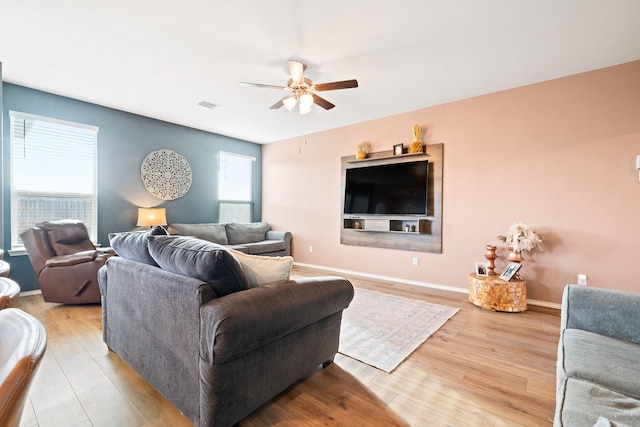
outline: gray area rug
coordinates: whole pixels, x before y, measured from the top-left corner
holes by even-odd
[[[393,371],[397,366],[454,315],[459,309],[424,302],[355,288],[355,296],[349,307],[343,313],[339,349],[340,353],[389,373]]]

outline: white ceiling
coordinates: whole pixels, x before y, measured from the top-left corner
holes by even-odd
[[[0,0],[0,60],[5,81],[253,142],[266,143],[591,70],[640,59],[640,0],[623,0],[238,0],[234,1],[206,0]],[[357,78],[359,88],[324,92],[322,96],[337,106],[328,112],[316,106],[307,116],[268,108],[285,95],[282,91],[239,85],[243,81],[282,85],[288,80],[287,58],[307,63],[305,75],[317,83]],[[196,105],[203,100],[225,105],[221,110],[209,110]]]

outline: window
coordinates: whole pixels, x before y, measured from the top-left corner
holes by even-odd
[[[57,120],[18,112],[10,111],[11,207],[11,243],[13,251],[24,249],[19,234],[42,220],[79,219],[87,226],[91,238],[95,241],[97,236],[96,181],[96,146],[98,127]]]
[[[239,223],[248,223],[253,221],[254,193],[254,172],[255,158],[241,155],[224,152],[220,152],[219,161],[219,222],[222,223],[234,222]]]

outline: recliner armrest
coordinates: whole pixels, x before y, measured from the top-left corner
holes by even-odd
[[[210,301],[201,308],[200,334],[201,338],[200,356],[209,363],[219,365],[239,357],[273,341],[304,328],[320,320],[342,311],[349,306],[354,294],[353,287],[349,281],[340,277],[317,277],[299,279],[275,283],[233,293]]]
[[[45,262],[45,266],[50,268],[59,267],[71,266],[95,260],[98,255],[99,251],[95,250],[86,251],[78,252],[74,254],[57,256],[50,258]]]
[[[97,247],[96,250],[100,255],[114,256],[118,254],[110,247]]]

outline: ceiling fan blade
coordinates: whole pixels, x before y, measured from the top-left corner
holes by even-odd
[[[315,94],[312,94],[314,103],[323,108],[326,110],[332,109],[335,105],[328,101],[323,98],[322,98]]]
[[[270,109],[278,109],[282,107],[284,105],[283,100],[282,98],[281,100],[280,100],[270,107]]]
[[[284,86],[272,85],[256,83],[242,82],[239,83],[242,85],[252,86],[255,87],[266,88],[284,90],[290,90],[290,88]]]
[[[358,87],[358,82],[354,79],[350,80],[333,82],[317,84],[315,86],[315,90],[319,91],[334,90],[341,89],[354,88]]]
[[[303,73],[306,66],[301,62],[293,60],[289,60],[288,63],[289,69],[291,76],[292,82],[296,84],[300,85],[305,83]]]

